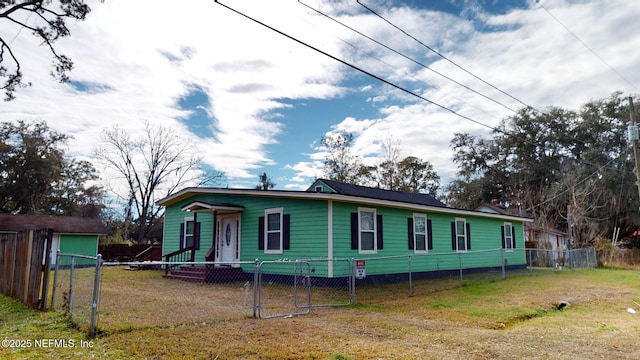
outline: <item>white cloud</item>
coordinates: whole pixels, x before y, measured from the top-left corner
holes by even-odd
[[[71,155],[89,158],[102,129],[116,125],[140,132],[144,118],[164,124],[195,143],[207,163],[241,182],[254,177],[257,169],[285,162],[290,181],[278,181],[279,187],[298,188],[300,183],[321,175],[323,154],[317,149],[306,155],[308,148],[287,150],[298,155],[299,162],[272,158],[266,149],[276,146],[290,147],[285,120],[279,112],[298,100],[343,98],[355,92],[370,94],[368,105],[378,107],[378,115],[354,113],[326,123],[328,132],[347,131],[357,135],[354,150],[369,162],[375,162],[380,150],[380,141],[391,135],[400,140],[404,151],[430,161],[444,180],[451,178],[455,172],[448,146],[454,132],[487,133],[487,128],[359,74],[355,86],[349,82],[357,72],[207,0],[193,0],[187,7],[164,2],[112,0],[106,2],[90,1],[93,10],[85,22],[69,22],[72,36],[58,41],[59,52],[69,55],[76,63],[70,79],[94,88],[84,92],[49,78],[51,58],[46,49],[38,46],[31,34],[0,21],[0,33],[16,37],[11,46],[21,58],[26,79],[34,85],[18,91],[16,100],[0,106],[0,122],[21,119],[45,119],[53,129],[75,136],[68,146]],[[532,1],[531,7],[496,16],[478,9],[463,13],[469,18],[395,5],[385,16],[462,66],[528,104],[538,107],[553,105],[574,108],[591,99],[605,97],[614,91],[638,92],[640,53],[634,51],[636,34],[640,33],[640,2],[568,1],[542,1],[543,5],[634,85],[629,85]],[[397,83],[426,98],[485,125],[494,126],[511,112],[332,22],[293,1],[226,1],[222,1],[310,44]],[[515,109],[522,105],[457,68],[370,14],[353,2],[311,0],[304,2],[338,18],[358,30]],[[191,112],[179,108],[178,101],[196,89],[203,91],[210,101],[204,110],[210,116],[214,137],[194,136],[183,121]],[[386,5],[377,5],[383,13]]]

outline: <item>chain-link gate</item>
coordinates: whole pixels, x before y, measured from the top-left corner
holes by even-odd
[[[298,261],[264,261],[259,264],[258,272],[257,313],[259,317],[264,318],[281,317],[308,314],[311,308],[311,267],[308,262]]]

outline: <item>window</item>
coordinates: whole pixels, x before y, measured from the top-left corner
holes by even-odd
[[[360,242],[359,248],[360,252],[365,252],[376,253],[376,236],[375,219],[376,217],[375,210],[359,210],[359,232]]]
[[[376,209],[359,208],[357,213],[351,213],[351,250],[357,250],[361,254],[374,254],[383,249],[383,224],[382,215],[376,214]]]
[[[284,214],[283,208],[265,209],[265,216],[258,217],[258,249],[263,251],[267,254],[282,254],[284,250],[290,250],[290,214]]]
[[[451,223],[452,229],[452,249],[458,252],[462,252],[467,251],[471,249],[470,234],[470,227],[466,220],[462,218],[456,218],[454,222]]]
[[[265,237],[266,242],[265,247],[265,253],[282,253],[282,209],[269,209],[265,211],[266,222]]]
[[[184,246],[182,247],[189,247],[193,245],[194,229],[194,222],[192,217],[190,220],[185,220],[184,233]]]
[[[425,214],[413,214],[413,216],[407,219],[408,229],[408,246],[409,250],[414,250],[415,253],[425,253],[429,250],[433,249],[432,224]]]
[[[502,247],[507,250],[511,250],[515,248],[515,229],[512,225],[511,223],[504,223],[502,227]]]
[[[200,222],[194,222],[194,217],[185,217],[182,224],[180,224],[180,248],[182,249],[194,246],[197,251],[199,248]]]
[[[427,252],[428,247],[427,246],[427,242],[428,238],[427,233],[427,221],[426,216],[422,215],[414,215],[414,240],[415,244],[414,251],[417,252]]]

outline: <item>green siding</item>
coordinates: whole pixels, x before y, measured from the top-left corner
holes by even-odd
[[[408,259],[391,259],[387,257],[398,257],[413,255],[411,266],[412,271],[428,271],[459,269],[459,255],[452,247],[451,223],[457,218],[465,218],[470,227],[471,239],[471,252],[461,254],[463,268],[501,267],[502,256],[499,250],[502,246],[502,236],[501,227],[506,221],[478,216],[463,216],[451,214],[424,212],[432,222],[433,249],[426,254],[416,254],[408,248],[408,240],[407,219],[419,212],[397,208],[362,206],[368,208],[376,208],[376,215],[383,215],[383,235],[384,247],[375,254],[361,254],[351,248],[350,213],[357,212],[359,205],[351,203],[338,202],[334,204],[334,257],[339,258],[370,259],[367,263],[367,275],[403,273],[408,271]],[[525,258],[523,250],[504,253],[508,265],[525,265]],[[516,249],[524,249],[523,226],[521,222],[510,221],[516,230]],[[477,250],[497,250],[489,252],[472,253]]]
[[[516,251],[503,253],[508,265],[525,265],[523,226],[522,221],[510,221],[478,215],[460,215],[436,212],[422,212],[401,208],[366,205],[333,200],[333,253],[329,255],[328,242],[328,201],[320,199],[281,198],[274,196],[215,194],[202,194],[167,207],[165,215],[165,230],[163,254],[169,253],[179,249],[180,224],[193,214],[179,210],[185,205],[195,200],[212,203],[226,203],[244,206],[241,216],[240,260],[252,262],[256,259],[262,261],[328,258],[345,259],[367,259],[367,275],[404,273],[408,271],[408,255],[412,255],[411,268],[415,272],[458,269],[460,258],[463,268],[499,267],[502,262],[502,253],[496,250],[502,248],[502,237],[501,226],[506,222],[511,222],[516,232]],[[351,213],[357,212],[359,207],[376,209],[376,215],[382,215],[384,248],[373,254],[361,254],[351,248]],[[282,208],[290,217],[290,249],[280,254],[266,254],[258,248],[258,218],[265,215],[265,209]],[[412,217],[414,213],[424,213],[432,223],[433,248],[426,254],[415,254],[408,246],[407,219]],[[471,251],[459,255],[452,247],[451,223],[457,218],[465,218],[470,227],[471,235]],[[200,238],[200,249],[196,254],[196,261],[204,261],[204,257],[213,244],[213,217],[211,213],[198,213],[197,221],[201,223]],[[314,262],[314,276],[328,276],[328,267]],[[252,264],[243,265],[246,271],[253,271]],[[488,252],[473,253],[478,250],[495,250]]]
[[[241,216],[241,238],[240,261],[269,260],[327,257],[327,202],[323,200],[313,200],[247,196],[235,195],[202,195],[197,197],[198,201],[228,203],[244,206]],[[283,208],[284,214],[290,214],[290,250],[284,250],[282,254],[265,254],[263,250],[258,250],[258,218],[265,215],[265,209]],[[195,200],[193,198],[166,208],[165,217],[165,233],[163,245],[163,255],[179,249],[180,225],[186,217],[191,217],[192,213],[180,211],[181,207]],[[200,249],[196,254],[196,261],[204,261],[204,257],[211,247],[213,239],[213,218],[211,213],[198,213],[196,221],[201,222],[200,243]]]
[[[89,256],[96,256],[98,247],[98,235],[80,235],[64,234],[60,234],[60,242],[59,247],[61,253],[74,254],[84,255]]]

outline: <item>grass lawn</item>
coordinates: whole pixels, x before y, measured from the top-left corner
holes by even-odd
[[[221,309],[203,321],[196,316],[202,303],[215,302],[216,294],[210,285],[198,285],[163,279],[152,272],[116,272],[114,268],[109,274],[105,273],[102,288],[100,327],[103,332],[91,340],[83,332],[71,326],[68,318],[62,313],[33,311],[6,297],[0,295],[0,340],[22,340],[22,344],[2,342],[0,358],[16,359],[29,358],[109,359],[116,358],[163,359],[184,358],[219,359],[406,359],[640,359],[640,305],[640,271],[602,269],[510,275],[506,280],[477,282],[464,286],[445,280],[427,280],[416,282],[419,291],[408,297],[406,283],[357,288],[357,306],[314,309],[307,315],[288,318],[253,319],[241,301],[243,294],[239,289],[229,290],[237,299],[236,308]],[[143,289],[167,289],[187,293],[192,310],[183,321],[175,321],[183,316],[176,310],[177,300],[169,297],[155,303]],[[128,289],[138,291],[138,297],[120,296]],[[561,311],[555,308],[562,300],[571,303]],[[137,326],[141,315],[153,319]],[[628,313],[627,308],[634,308],[638,314]],[[135,323],[127,324],[130,318],[136,318]],[[121,291],[112,293],[114,285]]]

